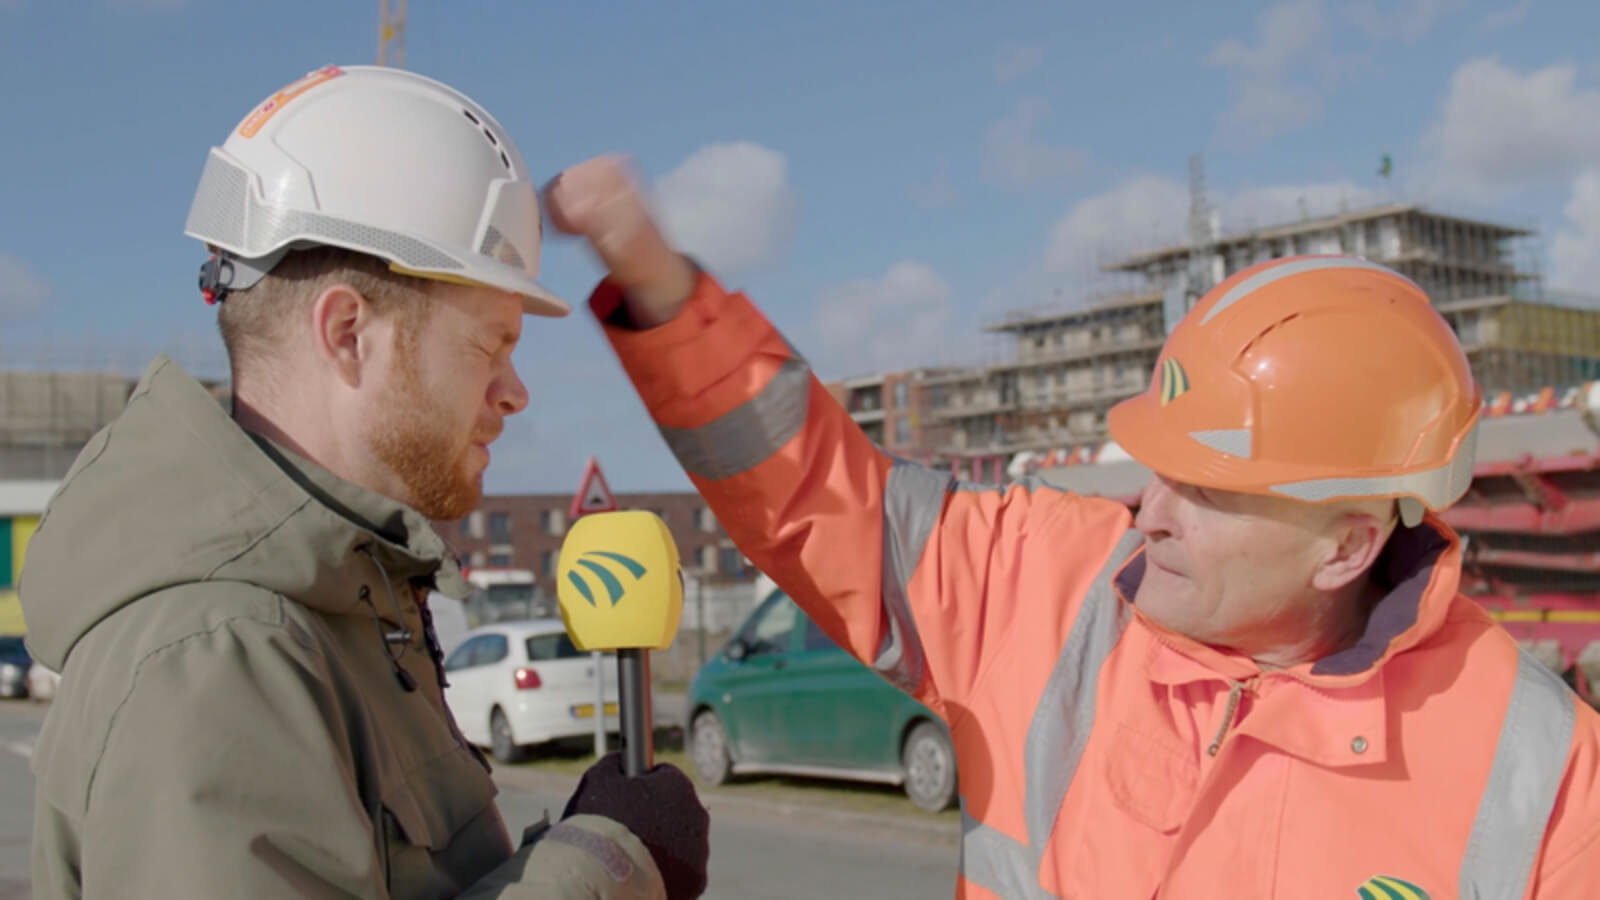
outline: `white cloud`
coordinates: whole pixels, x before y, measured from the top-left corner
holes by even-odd
[[[0,320],[24,318],[39,310],[50,297],[51,291],[47,282],[16,257],[0,253]]]
[[[1461,0],[1389,0],[1385,3],[1378,0],[1364,0],[1347,6],[1348,15],[1373,39],[1398,38],[1407,41],[1414,41],[1426,34],[1442,19],[1462,6]]]
[[[1001,50],[997,55],[995,66],[995,80],[1001,84],[1007,84],[1020,79],[1031,73],[1043,62],[1043,49],[1035,46],[1016,46]]]
[[[701,148],[655,183],[654,198],[664,229],[678,246],[700,258],[709,268],[725,273],[746,272],[772,265],[793,232],[798,213],[798,199],[788,184],[786,158],[780,153],[750,142],[716,143]]]
[[[1175,179],[1158,175],[1141,175],[1130,178],[1107,191],[1085,198],[1074,205],[1049,231],[1040,265],[1047,272],[1076,275],[1081,279],[1097,278],[1098,267],[1138,252],[1187,241],[1190,201],[1188,187]],[[1207,201],[1217,210],[1224,235],[1296,220],[1302,216],[1315,217],[1382,203],[1381,194],[1348,181],[1329,182],[1262,186],[1229,191],[1210,190]]]
[[[1020,187],[1058,178],[1078,170],[1088,163],[1088,155],[1076,149],[1049,145],[1038,138],[1037,131],[1048,115],[1048,108],[1043,101],[1026,98],[1019,101],[1011,113],[990,125],[984,134],[982,167],[984,179],[992,183]]]
[[[1325,26],[1320,0],[1288,0],[1264,11],[1257,20],[1258,40],[1253,47],[1232,38],[1216,45],[1206,59],[1212,65],[1229,70],[1233,75],[1234,102],[1224,116],[1224,124],[1237,131],[1236,137],[1264,138],[1308,124],[1320,114],[1320,99],[1313,90],[1293,79],[1296,71],[1319,58]]]
[[[1133,252],[1180,239],[1184,231],[1189,203],[1187,187],[1166,176],[1143,175],[1128,179],[1110,190],[1079,201],[1053,226],[1048,235],[1042,262],[1046,272],[1091,275],[1100,265]]]
[[[953,308],[953,289],[928,265],[915,261],[902,261],[890,266],[881,278],[854,280],[823,291],[818,300],[815,323],[821,339],[817,363],[830,377],[892,370],[936,363],[949,356],[948,328]]]
[[[1520,23],[1525,17],[1531,6],[1532,0],[1518,0],[1514,5],[1491,13],[1484,18],[1480,26],[1484,30],[1496,30]]]
[[[1552,286],[1592,294],[1600,283],[1600,164],[1586,169],[1574,179],[1571,196],[1563,210],[1569,226],[1554,234],[1551,250],[1552,269],[1549,280]]]
[[[1523,74],[1491,57],[1466,62],[1454,72],[1439,118],[1424,137],[1424,145],[1436,158],[1433,193],[1466,195],[1480,200],[1519,185],[1565,180],[1587,165],[1600,163],[1600,89],[1580,87],[1575,64],[1557,64]]]
[[[914,184],[907,188],[907,195],[915,205],[924,210],[944,209],[955,204],[957,198],[955,187],[951,182],[945,167],[941,165],[938,171],[930,181]]]

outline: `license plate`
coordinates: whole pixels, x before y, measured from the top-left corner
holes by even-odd
[[[575,718],[584,719],[592,718],[594,715],[594,704],[589,703],[575,705],[571,709],[572,714]],[[605,703],[605,715],[612,716],[618,715],[618,704],[611,702]]]

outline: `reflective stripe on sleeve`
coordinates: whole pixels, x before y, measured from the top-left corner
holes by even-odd
[[[749,470],[769,458],[798,434],[806,421],[809,403],[811,370],[804,358],[794,354],[784,361],[766,385],[748,400],[714,420],[695,428],[657,427],[681,466],[690,474],[711,481],[721,480]]]

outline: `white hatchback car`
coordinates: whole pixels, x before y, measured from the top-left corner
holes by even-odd
[[[447,701],[466,740],[490,748],[496,761],[514,762],[522,758],[528,746],[552,740],[593,735],[596,698],[596,663],[592,654],[576,649],[559,618],[491,623],[467,631],[445,662]],[[616,655],[602,654],[599,669],[604,680],[605,726],[608,735],[620,731]]]

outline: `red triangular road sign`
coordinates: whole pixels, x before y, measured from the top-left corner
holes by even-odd
[[[616,502],[595,457],[589,457],[577,491],[568,510],[568,517],[575,520],[584,514],[617,510]]]

